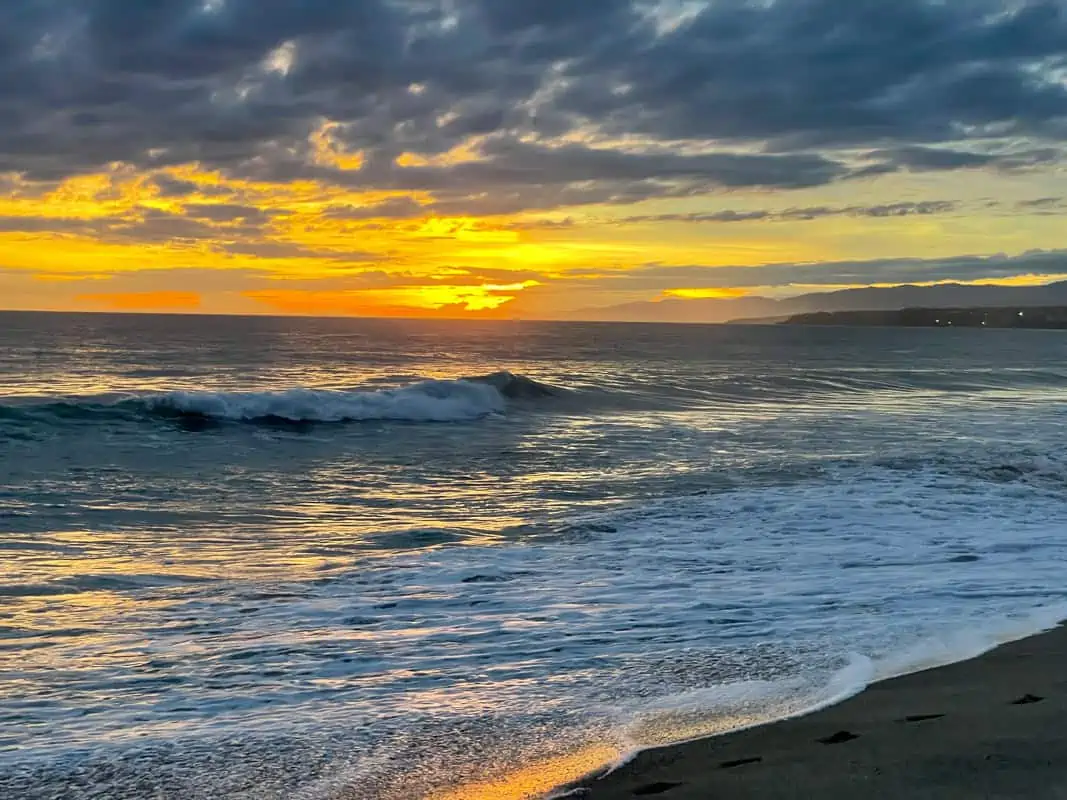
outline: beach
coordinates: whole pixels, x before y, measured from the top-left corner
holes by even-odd
[[[863,798],[867,800],[983,798],[1067,798],[1067,739],[1062,722],[1067,714],[1067,629],[1061,628],[1000,647],[974,659],[885,681],[842,703],[800,718],[643,753],[605,778],[586,784],[584,796],[594,800],[619,800],[636,797],[662,797],[666,800],[727,800],[731,798]]]

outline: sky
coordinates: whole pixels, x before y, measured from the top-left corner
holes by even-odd
[[[1067,278],[1067,0],[2,0],[0,21],[0,309],[556,319],[606,318],[643,304],[642,318],[707,298],[776,297],[855,286],[942,282],[1036,284]]]

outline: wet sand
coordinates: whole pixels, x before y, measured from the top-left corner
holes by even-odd
[[[878,683],[850,700],[808,716],[701,741],[645,752],[615,773],[587,784],[581,796],[594,800],[620,800],[641,797],[686,800],[857,798],[864,800],[908,800],[974,798],[1067,798],[1067,628],[1062,628],[1001,647],[973,660]]]

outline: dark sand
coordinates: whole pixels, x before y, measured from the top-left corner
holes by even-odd
[[[858,798],[862,800],[920,800],[928,798],[1067,798],[1067,628],[1062,628],[998,648],[976,659],[875,684],[855,698],[808,716],[714,738],[643,753],[625,767],[599,781],[589,783],[585,797],[596,800],[650,797],[666,800],[728,800],[734,798]]]

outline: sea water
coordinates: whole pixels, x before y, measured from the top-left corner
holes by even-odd
[[[1067,336],[1053,332],[11,314],[0,314],[0,791],[11,798],[214,798],[389,799],[533,796],[640,749],[788,716],[840,699],[876,679],[967,657],[1067,618]]]

